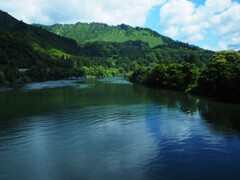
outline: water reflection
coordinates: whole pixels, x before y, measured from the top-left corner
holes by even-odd
[[[95,80],[70,84],[66,87],[45,89],[41,87],[29,90],[22,88],[0,93],[1,116],[0,123],[0,179],[13,179],[17,177],[21,179],[73,179],[96,179],[100,177],[104,179],[111,179],[115,178],[126,179],[222,179],[240,178],[238,171],[240,155],[239,122],[239,105],[220,103],[188,95],[178,92],[147,88],[129,83],[121,79],[111,79]]]
[[[96,105],[111,105],[151,103],[154,102],[156,105],[166,109],[166,111],[179,111],[189,116],[200,115],[202,119],[212,126],[210,128],[215,132],[236,131],[240,132],[240,118],[239,105],[221,103],[199,98],[179,92],[147,88],[142,86],[132,85],[121,78],[110,78],[101,80],[82,82],[78,83],[70,81],[57,81],[57,85],[49,85],[52,87],[64,85],[68,87],[58,88],[42,89],[42,87],[48,87],[49,83],[39,85],[35,83],[26,85],[24,88],[0,93],[0,102],[1,106],[0,111],[1,116],[0,127],[1,128],[8,126],[16,126],[16,124],[22,124],[24,117],[34,116],[34,115],[51,112],[69,107]],[[173,112],[169,113],[169,119],[174,119]],[[190,122],[184,121],[179,123],[185,124]],[[161,115],[157,112],[156,117]],[[158,126],[153,124],[152,128]],[[32,91],[28,91],[30,86]],[[174,122],[174,124],[178,124],[178,122]]]
[[[148,130],[154,137],[157,151],[155,156],[146,166],[148,177],[151,179],[174,179],[178,178],[183,179],[234,179],[240,176],[240,174],[235,172],[237,171],[236,166],[240,164],[239,160],[234,159],[240,157],[238,152],[240,143],[239,134],[234,130],[238,130],[239,124],[238,117],[239,105],[221,103],[198,98],[191,96],[187,96],[181,93],[162,90],[151,89],[147,91],[147,96],[156,104],[152,105],[148,105],[148,111],[145,117],[145,123]],[[234,166],[228,165],[230,164],[234,164]]]
[[[214,101],[203,98],[197,97],[190,95],[183,94],[185,93],[172,91],[155,89],[146,89],[146,96],[152,101],[161,106],[165,107],[169,110],[176,110],[180,111],[185,114],[192,116],[196,115],[200,115],[203,120],[207,123],[212,125],[211,127],[213,131],[221,131],[226,132],[226,130],[231,131],[236,131],[240,132],[240,105],[236,104],[224,103]],[[135,93],[142,93],[138,88]]]
[[[217,133],[223,133],[223,134],[229,131],[236,131],[240,132],[240,106],[235,104],[227,104],[218,102],[203,100],[205,99],[201,99],[198,105],[199,112],[201,116],[207,123],[211,124],[211,128]]]

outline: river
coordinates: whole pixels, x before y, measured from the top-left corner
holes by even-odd
[[[240,179],[240,105],[217,102],[204,98],[187,95],[181,92],[154,89],[132,84],[122,78],[116,77],[83,81],[53,81],[27,84],[22,87],[14,88],[0,88],[0,179],[46,180],[73,179],[203,179]]]

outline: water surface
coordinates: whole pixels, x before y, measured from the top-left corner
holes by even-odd
[[[122,78],[107,78],[79,82],[73,81],[54,81],[28,84],[23,87],[15,89],[0,89],[0,179],[112,179],[240,179],[240,105],[227,104],[187,95],[177,92],[148,88],[132,84]]]

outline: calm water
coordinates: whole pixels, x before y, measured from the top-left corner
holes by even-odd
[[[152,89],[131,84],[121,78],[108,78],[99,80],[93,80],[85,82],[61,81],[28,84],[23,87],[15,89],[0,89],[0,179],[28,179],[32,180],[45,179],[57,180],[66,179],[202,179],[240,179],[240,105],[226,104],[186,95],[179,92]]]

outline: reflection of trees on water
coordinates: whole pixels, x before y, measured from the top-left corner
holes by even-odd
[[[0,97],[0,132],[6,130],[16,128],[16,129],[20,126],[27,126],[29,121],[29,117],[36,116],[44,114],[49,114],[53,113],[57,111],[61,111],[67,108],[74,109],[80,109],[85,107],[94,106],[128,105],[132,105],[144,103],[146,102],[146,94],[143,93],[147,91],[141,91],[146,88],[139,88],[142,93],[135,93],[133,86],[129,84],[113,83],[107,83],[104,81],[93,80],[89,80],[89,81],[77,83],[70,83],[69,86],[60,88],[30,89],[30,90],[22,88],[9,91],[1,92]],[[53,81],[52,84],[57,83]],[[45,85],[45,82],[42,83]],[[114,83],[114,77],[113,80]]]
[[[108,84],[101,82],[90,82],[88,83],[93,86],[82,88],[82,84],[77,84],[71,88],[42,89],[44,90],[20,92],[16,91],[12,92],[1,92],[0,97],[0,106],[1,104],[0,113],[1,117],[0,124],[0,129],[6,126],[7,122],[13,121],[30,116],[38,114],[51,112],[63,109],[69,106],[76,108],[80,108],[83,106],[106,105],[125,105],[146,103],[150,103],[154,102],[159,105],[171,110],[177,109],[186,114],[193,115],[198,112],[202,118],[212,125],[211,127],[219,131],[222,129],[237,130],[240,132],[240,105],[234,105],[216,102],[200,98],[199,99],[194,96],[183,94],[185,93],[166,90],[152,89],[137,85],[117,84]],[[15,124],[19,122],[11,122]]]
[[[215,130],[214,131],[218,132],[219,131],[225,132],[226,131],[236,130],[240,133],[240,105],[232,104],[228,104],[211,101],[203,100],[203,99],[199,101],[198,106],[199,113],[203,119],[207,121],[207,123],[212,124],[211,128]]]
[[[223,132],[229,131],[236,130],[240,133],[240,105],[234,104],[223,103],[210,100],[203,98],[198,98],[194,96],[188,95],[183,94],[185,93],[166,90],[152,89],[147,89],[147,96],[153,101],[160,105],[169,109],[174,109],[179,110],[186,114],[193,115],[198,112],[202,119],[206,121],[215,132]]]
[[[214,171],[214,167],[225,167],[232,160],[220,161],[221,151],[220,153],[213,148],[224,148],[221,139],[237,134],[234,130],[240,131],[240,105],[229,104],[216,102],[202,98],[198,98],[194,96],[186,95],[184,93],[165,90],[146,88],[146,95],[150,100],[151,104],[147,105],[148,111],[145,116],[145,125],[154,138],[156,143],[156,154],[146,165],[146,175],[151,179],[177,179],[180,177],[183,179],[195,179],[197,173],[200,179],[205,179],[211,177],[214,179],[222,178],[227,179],[228,169],[221,172]],[[215,164],[214,162],[218,162],[220,164]],[[239,153],[237,149],[235,153]],[[230,149],[232,148],[230,143]]]
[[[148,95],[156,102],[160,104],[165,106],[170,109],[176,109],[176,108],[187,114],[194,114],[197,110],[197,102],[199,101],[195,97],[188,95],[183,94],[185,93],[172,91],[166,90],[158,90],[154,89],[153,91],[154,92]],[[158,91],[160,92],[157,92]]]

